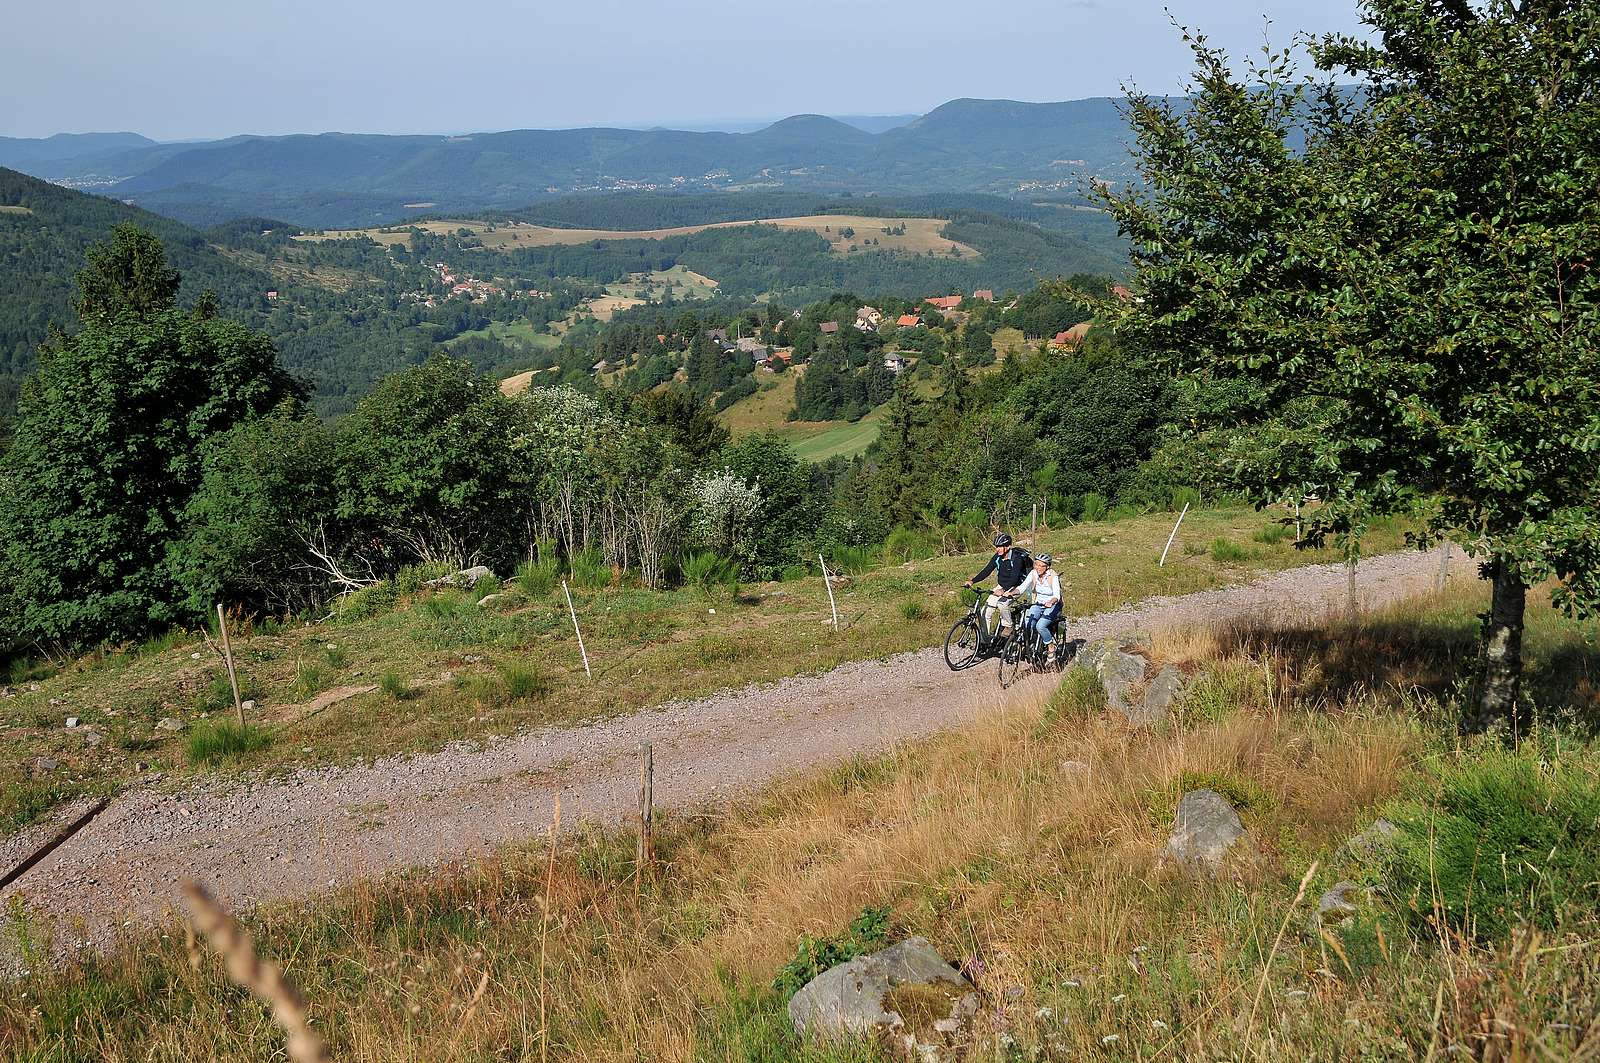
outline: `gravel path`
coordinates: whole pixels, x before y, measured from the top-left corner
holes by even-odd
[[[365,765],[309,770],[269,781],[203,785],[175,794],[146,789],[126,792],[77,835],[0,894],[0,908],[14,892],[24,891],[30,910],[54,922],[62,950],[104,945],[122,928],[153,924],[174,903],[179,882],[199,878],[233,906],[307,897],[359,878],[486,855],[498,846],[545,832],[559,792],[566,825],[586,820],[619,821],[636,806],[638,742],[655,743],[655,799],[661,807],[695,806],[753,790],[784,775],[959,727],[999,696],[993,666],[952,674],[936,647],[574,727],[528,732],[483,746],[462,744],[429,754],[388,757]],[[1272,619],[1323,613],[1343,601],[1346,574],[1341,564],[1290,569],[1245,585],[1168,598],[1159,597],[1069,624],[1075,638],[1251,615]],[[1406,551],[1363,561],[1357,583],[1364,606],[1376,606],[1426,590],[1437,570],[1437,556]],[[1458,552],[1456,577],[1468,574]]]

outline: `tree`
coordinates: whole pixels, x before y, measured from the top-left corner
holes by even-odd
[[[166,266],[158,239],[124,226],[108,245],[94,249],[80,278],[80,332],[58,335],[41,350],[38,373],[22,388],[14,443],[0,462],[0,542],[21,637],[36,643],[77,646],[97,640],[133,638],[175,621],[199,619],[172,580],[167,554],[182,535],[181,516],[202,476],[201,452],[207,440],[282,404],[302,402],[304,394],[281,367],[268,337],[216,316],[205,300],[193,313],[176,309],[177,276]]]
[[[1371,515],[1407,512],[1421,521],[1420,546],[1447,536],[1465,544],[1494,586],[1466,728],[1515,728],[1519,709],[1523,612],[1529,583],[1557,578],[1556,601],[1580,616],[1600,607],[1600,518],[1595,459],[1600,446],[1600,275],[1593,269],[1600,198],[1600,5],[1594,0],[1490,0],[1482,4],[1428,0],[1367,0],[1362,11],[1375,43],[1331,36],[1311,43],[1312,58],[1331,83],[1299,82],[1288,52],[1277,53],[1239,79],[1204,38],[1190,38],[1199,90],[1185,109],[1140,96],[1130,104],[1145,186],[1109,196],[1112,211],[1131,241],[1143,302],[1113,307],[1124,334],[1182,373],[1251,383],[1259,398],[1244,427],[1277,420],[1309,398],[1318,425],[1310,461],[1295,447],[1293,476],[1254,490],[1258,503],[1319,484],[1328,503],[1311,517],[1308,539],[1333,535],[1355,544]]]

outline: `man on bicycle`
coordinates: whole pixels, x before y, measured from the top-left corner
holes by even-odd
[[[1034,627],[1047,651],[1054,640],[1054,627],[1062,612],[1062,598],[1059,574],[1051,567],[1053,559],[1049,553],[1041,553],[1033,558],[1033,568],[1021,584],[1011,594],[1019,599],[1031,593],[1033,597],[1025,622]]]
[[[1012,537],[1002,531],[993,539],[994,553],[981,571],[964,584],[968,588],[994,574],[996,578],[996,585],[987,600],[984,615],[984,626],[988,635],[998,634],[1002,625],[1013,624],[1013,591],[1022,584],[1029,574],[1031,559],[1028,553],[1019,547],[1014,547]]]

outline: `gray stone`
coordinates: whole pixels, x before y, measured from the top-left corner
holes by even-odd
[[[1139,704],[1128,709],[1126,713],[1130,723],[1138,727],[1150,727],[1166,719],[1175,705],[1181,700],[1186,688],[1186,676],[1176,667],[1170,664],[1161,668],[1149,685]]]
[[[183,730],[186,726],[183,721],[170,717],[166,717],[161,719],[155,726],[157,730],[172,732],[178,732]]]
[[[979,1002],[972,985],[923,938],[911,938],[878,952],[853,959],[822,973],[797,992],[788,1005],[788,1014],[798,1035],[819,1037],[888,1035],[905,1047],[915,1058],[937,1058],[941,1047],[958,1045],[966,1036]],[[907,1017],[886,1008],[886,1000],[897,987],[910,985],[944,990],[950,998],[949,1009],[922,1029],[913,1028],[923,1016]]]
[[[1349,881],[1341,881],[1336,883],[1322,894],[1316,911],[1311,920],[1311,927],[1314,932],[1322,927],[1338,924],[1360,910],[1357,895],[1360,888],[1357,883]]]
[[[449,585],[470,588],[475,586],[479,581],[493,576],[492,570],[484,566],[474,566],[459,571],[451,575],[428,581],[429,586]]]
[[[1109,706],[1125,712],[1128,706],[1128,695],[1132,688],[1144,680],[1149,664],[1144,657],[1126,652],[1120,639],[1104,638],[1090,643],[1080,650],[1074,664],[1094,670],[1106,692]]]
[[[241,708],[243,712],[247,714],[253,712],[256,707],[256,702],[252,699],[245,699],[241,701]]]
[[[1379,818],[1347,842],[1345,847],[1356,859],[1364,861],[1378,861],[1389,852],[1400,832],[1398,827],[1387,819]]]
[[[65,721],[65,726],[69,729],[77,728],[80,724],[80,718],[76,717],[68,717]]]
[[[101,744],[105,737],[97,730],[89,729],[84,736],[85,745],[89,748],[94,748]]]
[[[1203,789],[1185,793],[1179,802],[1174,826],[1166,848],[1166,855],[1187,870],[1214,873],[1220,870],[1227,854],[1245,838],[1245,830],[1237,813],[1225,797],[1209,789]]]
[[[35,773],[41,775],[47,774],[56,771],[60,766],[59,761],[53,758],[41,756],[35,759],[33,767]]]

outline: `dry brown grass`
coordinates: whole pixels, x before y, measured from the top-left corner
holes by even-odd
[[[353,888],[331,906],[266,914],[256,935],[289,960],[339,1058],[358,1060],[514,1059],[713,1060],[798,1058],[770,983],[802,935],[835,934],[867,905],[889,905],[897,929],[926,936],[970,974],[981,992],[980,1046],[1004,1032],[1042,1059],[1348,1059],[1471,1053],[1495,1059],[1591,1056],[1598,1033],[1585,1031],[1599,970],[1592,941],[1517,939],[1501,950],[1452,941],[1385,940],[1375,967],[1296,930],[1339,863],[1339,846],[1430,757],[1448,751],[1418,711],[1436,662],[1417,656],[1409,674],[1374,650],[1389,628],[1476,604],[1460,597],[1401,608],[1351,629],[1273,631],[1258,624],[1156,633],[1149,654],[1196,676],[1188,701],[1162,730],[1134,732],[1100,709],[1093,687],[1078,681],[974,699],[972,725],[960,732],[794,780],[730,809],[666,822],[659,836],[662,872],[639,893],[633,888],[632,838],[593,830],[560,847],[506,852],[472,868]],[[31,983],[31,1000],[56,1001],[96,985],[116,1007],[76,1018],[60,1042],[109,1060],[273,1059],[272,1033],[218,980],[188,970],[176,942],[141,940],[113,963]],[[1238,804],[1257,853],[1214,881],[1192,881],[1159,858],[1178,794],[1206,784]],[[0,1002],[0,1044],[27,1056],[63,1027],[30,1021],[27,1005]],[[1369,664],[1359,676],[1307,647],[1346,647]],[[824,1051],[815,1060],[863,1059]]]

